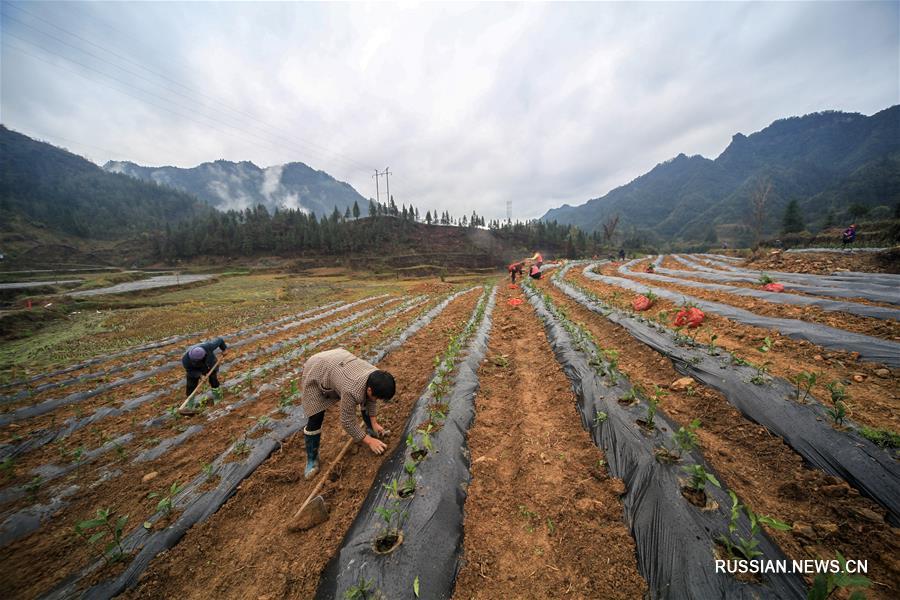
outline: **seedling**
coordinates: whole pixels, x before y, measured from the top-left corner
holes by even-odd
[[[762,346],[758,348],[759,352],[763,353],[767,353],[771,350],[773,343],[770,337],[765,337]]]
[[[213,465],[210,463],[203,463],[202,467],[202,471],[206,476],[208,478],[212,476],[213,472]]]
[[[738,356],[733,352],[729,352],[730,357],[733,365],[742,366],[750,366],[751,363]]]
[[[174,405],[166,409],[166,411],[171,418],[176,421],[181,418],[178,412],[179,405]]]
[[[599,426],[608,420],[608,414],[602,411],[597,410],[594,418],[594,425]]]
[[[773,279],[768,275],[766,273],[762,273],[758,279],[758,283],[761,285],[766,285],[774,282],[774,279]]]
[[[756,374],[752,377],[751,376],[750,382],[756,385],[763,385],[768,382],[767,376],[771,363],[770,361],[767,361],[761,365],[753,365],[756,370]]]
[[[547,516],[546,523],[547,523],[548,535],[552,536],[555,532],[556,531],[556,527],[551,518]]]
[[[643,395],[643,387],[639,384],[634,384],[625,395],[621,397],[619,401],[621,404],[630,405],[635,403],[639,401],[638,393],[639,394]]]
[[[36,476],[26,484],[25,489],[28,493],[32,500],[32,501],[36,500],[37,494],[44,482],[43,478],[40,475]]]
[[[524,527],[529,533],[533,533],[535,529],[533,523],[534,520],[539,520],[539,516],[535,513],[531,511],[524,505],[518,505],[519,515],[524,518],[527,522]]]
[[[284,409],[292,405],[293,401],[291,397],[287,397],[282,394],[279,399],[278,405],[280,409]]]
[[[844,401],[846,397],[846,389],[839,382],[835,381],[825,385],[828,390],[829,390],[832,404],[832,408],[826,408],[826,413],[831,417],[835,424],[842,425],[847,415],[847,407]]]
[[[848,574],[846,560],[841,553],[836,552],[841,569],[838,573],[829,572],[816,574],[813,584],[808,593],[807,600],[828,600],[836,591],[854,587],[869,588],[872,582],[865,576]],[[848,595],[849,600],[865,600],[865,594],[857,589]]]
[[[71,457],[71,462],[76,463],[80,461],[85,454],[85,450],[84,446],[80,446],[73,451],[72,450]]]
[[[376,593],[374,586],[374,580],[366,579],[360,579],[360,581],[355,585],[347,589],[344,596],[345,600],[366,600],[370,598],[374,598]]]
[[[791,529],[790,525],[767,516],[756,514],[745,505],[741,504],[733,490],[728,492],[732,500],[731,518],[728,529],[729,534],[720,536],[718,540],[732,558],[742,558],[750,560],[763,554],[758,549],[759,541],[756,537],[760,531],[760,523],[767,525],[775,529],[786,531]],[[747,539],[736,534],[738,522],[741,510],[746,514],[751,523],[750,534]]]
[[[710,473],[706,472],[703,466],[696,463],[695,465],[685,466],[681,468],[690,475],[691,479],[689,485],[694,490],[705,493],[705,489],[707,482],[711,483],[717,487],[721,487],[721,486],[717,479]]]
[[[374,548],[377,554],[386,554],[392,551],[402,543],[402,526],[408,516],[407,512],[401,509],[399,501],[396,501],[390,505],[382,507],[376,507],[376,512],[382,519],[383,523],[381,531],[374,541]]]
[[[128,453],[127,449],[122,446],[118,444],[114,444],[117,455],[119,460],[124,462],[128,458]]]
[[[674,436],[675,441],[679,448],[679,455],[689,452],[699,445],[699,439],[695,431],[700,427],[700,423],[699,419],[694,419],[686,428],[681,426]]]
[[[797,374],[789,379],[796,385],[795,396],[795,401],[803,403],[809,397],[810,393],[818,378],[818,374],[813,372],[808,373],[804,371]]]
[[[112,509],[106,508],[96,510],[96,518],[79,522],[75,526],[75,532],[91,546],[108,535],[112,539],[106,546],[101,556],[107,564],[119,561],[126,555],[121,542],[125,525],[128,519],[128,515],[124,515],[114,520]],[[89,530],[95,530],[92,534],[88,535]]]
[[[707,353],[711,356],[715,356],[719,354],[718,348],[715,343],[719,336],[709,331],[709,338],[707,344]]]
[[[173,498],[184,489],[184,486],[179,486],[177,481],[170,486],[168,493],[151,492],[147,497],[148,499],[161,498],[157,504],[157,511],[162,513],[164,515],[168,515],[172,512],[173,506]]]
[[[14,465],[15,461],[13,457],[6,457],[0,464],[0,470],[4,475],[5,478],[10,479],[14,478],[15,475],[14,470]]]

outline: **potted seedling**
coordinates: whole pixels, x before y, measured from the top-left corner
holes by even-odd
[[[717,487],[721,487],[720,483],[712,474],[707,472],[702,465],[696,464],[682,467],[685,472],[690,475],[690,479],[687,485],[682,486],[681,491],[683,496],[692,504],[701,508],[706,508],[709,502],[705,489],[707,482],[711,483]]]
[[[841,570],[837,573],[830,572],[817,574],[807,596],[808,600],[828,600],[836,591],[856,587],[867,588],[871,586],[871,582],[866,576],[848,574],[846,560],[841,553],[837,552],[837,559]],[[849,600],[865,600],[866,595],[857,589],[848,595]]]
[[[391,505],[379,507],[375,509],[377,513],[381,518],[383,522],[380,530],[373,543],[373,548],[376,554],[389,554],[402,544],[403,538],[402,525],[408,516],[406,512],[401,509],[399,501],[395,501]]]

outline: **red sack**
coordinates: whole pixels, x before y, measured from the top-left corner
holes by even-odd
[[[779,293],[784,291],[784,285],[779,283],[768,283],[763,286],[763,290],[771,292],[779,292]]]
[[[676,327],[682,327],[686,325],[689,328],[697,328],[702,324],[705,318],[705,314],[699,309],[695,307],[690,307],[690,308],[680,310],[676,315],[674,323]]]
[[[511,289],[518,289],[518,287],[516,284],[510,283],[512,284],[508,284],[508,288]]]
[[[519,298],[511,298],[508,302],[509,305],[514,307],[522,304],[523,303],[523,299]]]
[[[632,306],[635,311],[643,311],[649,309],[653,303],[650,299],[643,295],[639,295],[632,300]]]

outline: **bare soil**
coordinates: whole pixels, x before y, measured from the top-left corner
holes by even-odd
[[[208,421],[201,415],[191,419],[181,418],[162,428],[148,432],[137,446],[127,446],[128,456],[121,460],[115,451],[94,462],[80,467],[64,479],[52,482],[53,487],[64,481],[79,482],[83,484],[76,494],[68,498],[69,505],[54,513],[53,518],[32,534],[0,550],[0,561],[11,575],[3,578],[0,593],[1,597],[31,597],[47,590],[65,576],[71,574],[95,556],[85,543],[73,535],[74,524],[82,520],[92,518],[97,508],[112,507],[117,515],[131,515],[125,532],[141,525],[143,517],[153,513],[158,500],[146,497],[152,492],[162,492],[176,482],[183,484],[199,474],[203,463],[209,463],[233,442],[241,439],[258,418],[277,406],[280,392],[285,390],[274,389],[261,394],[258,400],[214,421]],[[156,460],[138,464],[130,462],[133,453],[156,445],[160,440],[177,435],[188,424],[200,424],[205,428]],[[392,322],[360,345],[371,346],[387,336]],[[122,473],[105,481],[98,480],[98,476],[108,469],[121,469]],[[408,322],[416,316],[414,312],[397,317],[400,323]],[[16,508],[33,503],[34,499],[25,498],[11,507]],[[335,340],[334,346],[354,340],[352,333],[343,340]],[[45,492],[38,492],[37,499],[46,501]],[[114,571],[104,570],[101,576],[108,576]],[[348,349],[359,350],[357,346],[347,345]],[[303,449],[302,434],[298,448]],[[148,407],[142,411],[153,411],[155,407]]]
[[[705,344],[716,334],[715,344],[724,351],[732,352],[741,358],[758,365],[768,362],[771,374],[788,379],[802,372],[820,373],[819,384],[811,393],[818,398],[825,398],[824,383],[838,381],[847,388],[847,402],[853,421],[872,427],[900,431],[900,390],[897,383],[900,372],[896,369],[888,369],[885,376],[884,365],[861,361],[856,353],[827,350],[804,340],[794,340],[772,330],[743,325],[718,315],[707,313],[703,327],[695,331],[697,341]],[[579,269],[573,269],[566,275],[568,279],[591,291],[611,305],[630,309],[630,302],[635,293],[586,278]],[[674,313],[679,307],[674,303],[658,298],[652,307],[644,313],[647,318],[659,319],[661,311],[667,313],[662,319],[671,326]],[[759,350],[767,337],[772,341],[771,349],[764,353]]]
[[[572,319],[584,324],[604,348],[613,348],[619,352],[619,369],[633,383],[652,390],[655,384],[668,391],[659,409],[683,427],[695,419],[701,420],[700,436],[703,455],[716,472],[722,485],[734,490],[745,503],[758,513],[772,516],[793,525],[793,530],[785,532],[766,529],[789,557],[794,559],[833,558],[837,552],[869,561],[869,577],[878,583],[869,591],[872,598],[896,598],[900,590],[900,530],[890,527],[884,520],[884,510],[840,480],[805,466],[801,457],[764,428],[746,419],[717,391],[700,384],[678,391],[671,385],[682,376],[675,371],[671,361],[636,340],[623,328],[584,308],[561,293],[547,280],[538,285],[568,311]]]
[[[366,496],[382,461],[402,440],[395,437],[388,438],[388,452],[377,457],[367,449],[355,444],[336,470],[337,475],[323,490],[331,515],[328,521],[309,531],[289,533],[286,529],[287,522],[317,482],[302,480],[305,457],[303,434],[299,433],[291,438],[240,486],[238,493],[208,520],[191,529],[181,543],[155,561],[141,579],[137,587],[125,593],[124,598],[157,598],[166,597],[199,598],[310,598],[315,594],[321,572],[340,543]],[[429,380],[433,367],[433,358],[444,350],[448,337],[462,329],[478,298],[477,291],[454,301],[437,319],[384,360],[379,367],[396,373],[398,387],[395,401],[380,408],[378,420],[390,429],[400,430],[410,409]],[[324,419],[320,459],[325,466],[333,460],[345,438],[335,412]]]
[[[890,340],[900,340],[900,321],[864,317],[844,312],[835,312],[825,311],[816,307],[780,304],[723,292],[702,289],[665,282],[647,280],[621,273],[614,267],[606,266],[600,271],[607,275],[623,277],[644,285],[660,287],[702,299],[745,309],[758,314],[772,317],[793,319],[822,324],[845,330]],[[649,260],[636,264],[634,270],[643,273]]]
[[[507,305],[508,298],[521,297],[520,290],[503,289],[499,291],[487,359],[479,371],[480,390],[476,398],[476,419],[468,435],[473,477],[465,507],[464,566],[459,575],[454,595],[455,599],[532,597],[537,598],[640,598],[646,591],[646,584],[638,573],[634,541],[626,525],[619,495],[625,492],[623,481],[611,478],[602,464],[603,454],[582,427],[571,386],[554,357],[541,324],[528,302],[514,307]]]

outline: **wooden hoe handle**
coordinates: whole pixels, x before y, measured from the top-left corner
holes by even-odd
[[[210,376],[218,367],[221,361],[221,354],[218,354],[214,366],[205,374],[201,378],[194,390],[179,407],[179,410],[186,408],[189,403],[194,396],[201,388],[203,384],[207,381]]]
[[[319,492],[323,486],[327,478],[335,467],[342,459],[352,444],[353,442],[353,438],[349,438],[341,449],[337,457],[320,477],[319,481],[308,496],[297,512],[299,515],[307,505]]]

